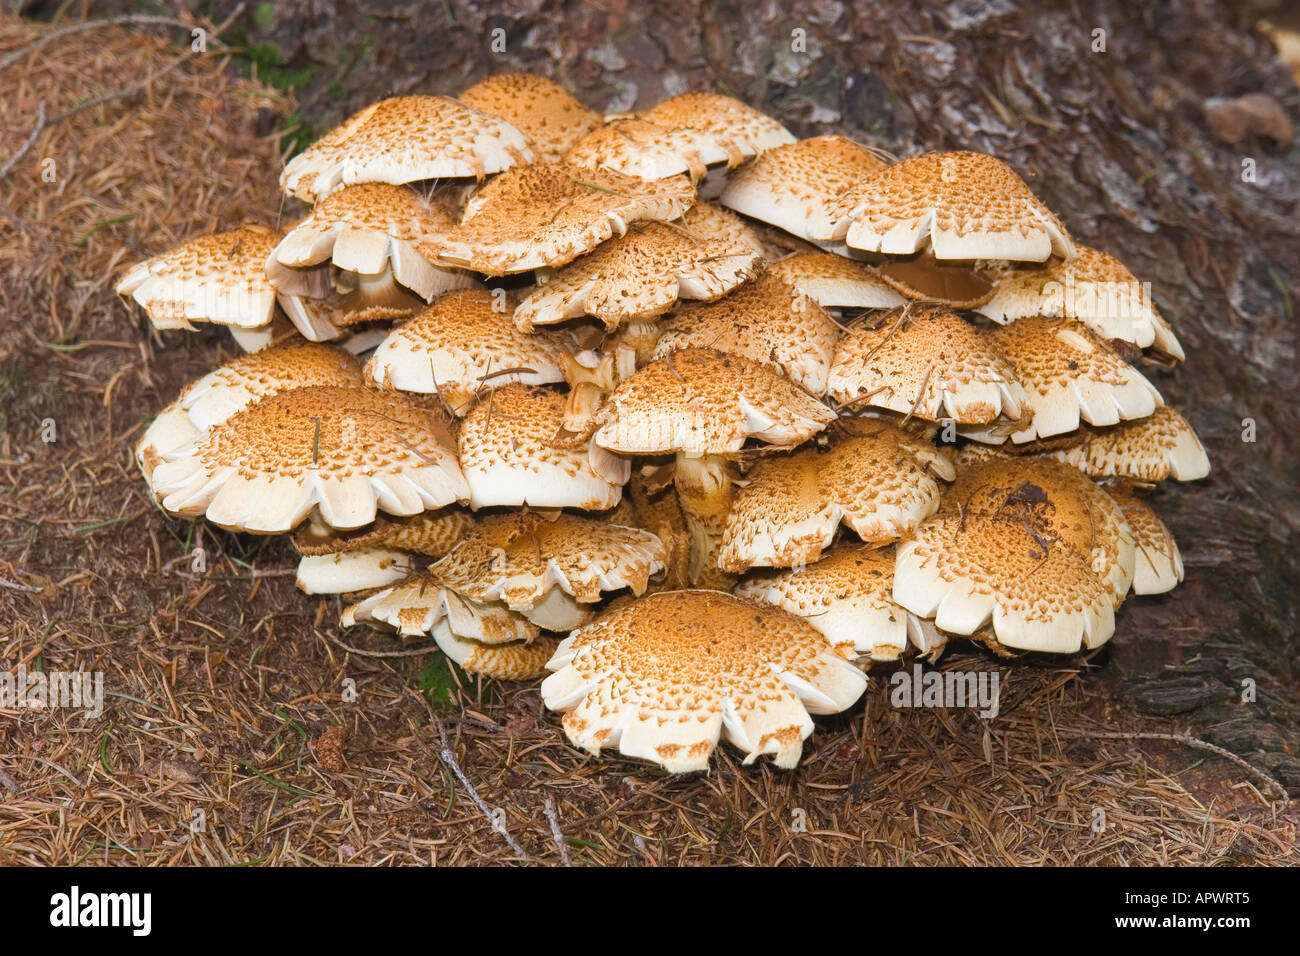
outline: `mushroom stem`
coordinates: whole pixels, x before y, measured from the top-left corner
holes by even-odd
[[[689,572],[692,586],[728,590],[736,578],[718,568],[717,554],[726,520],[732,504],[733,488],[728,459],[715,455],[689,457],[679,451],[676,461],[675,484],[683,514],[691,535],[689,562]]]

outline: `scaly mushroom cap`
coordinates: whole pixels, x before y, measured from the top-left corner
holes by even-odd
[[[570,148],[564,156],[564,163],[587,170],[608,170],[645,180],[656,180],[687,174],[694,183],[704,178],[710,165],[730,162],[733,154],[712,136],[696,130],[673,128],[635,118],[614,119],[592,130]]]
[[[678,495],[670,477],[652,482],[643,469],[635,469],[624,492],[623,502],[630,506],[632,514],[632,524],[655,535],[667,548],[666,571],[662,582],[651,586],[654,590],[676,589],[689,586],[690,532]]]
[[[661,454],[681,452],[688,456],[717,455],[739,451],[750,437],[776,445],[800,445],[836,418],[830,409],[785,379],[753,361],[709,349],[689,348],[652,361],[618,386],[596,416],[594,443],[619,454]]]
[[[600,116],[585,106],[562,87],[547,78],[527,73],[495,74],[466,89],[456,98],[461,102],[484,113],[504,119],[524,134],[539,162],[557,162],[579,140],[601,122]]]
[[[341,625],[348,627],[361,623],[384,623],[406,637],[436,634],[440,630],[460,638],[470,639],[484,645],[499,645],[532,640],[539,634],[538,628],[523,617],[496,603],[474,601],[458,593],[429,571],[412,576],[400,584],[377,593],[345,609],[341,617]]]
[[[804,739],[814,730],[810,714],[835,713],[851,707],[867,687],[864,675],[829,647],[825,638],[805,621],[767,605],[751,603],[717,591],[678,591],[653,594],[607,613],[565,639],[546,666],[555,672],[541,684],[546,707],[564,713],[563,725],[570,742],[598,756],[603,748],[617,746],[622,755],[652,761],[671,773],[705,770],[721,736],[744,752],[747,765],[761,754],[772,754],[778,767],[789,768],[798,764]]]
[[[892,428],[882,423],[876,435],[859,435],[833,440],[827,452],[814,447],[762,458],[750,469],[727,518],[717,562],[724,571],[741,572],[750,567],[791,567],[815,562],[833,542],[841,521],[854,530],[863,541],[877,546],[909,535],[921,521],[940,508],[940,486]]]
[[[1075,246],[1057,217],[1043,205],[1010,167],[990,155],[973,152],[937,152],[909,157],[845,191],[827,210],[832,226],[813,235],[820,240],[844,239],[851,248],[908,256],[929,246],[937,259],[995,259],[1044,261],[1054,254],[1070,260],[1075,254]]]
[[[130,297],[142,306],[154,326],[159,329],[192,329],[195,322],[230,326],[243,329],[259,329],[272,323],[276,294],[266,275],[265,262],[278,240],[278,233],[262,225],[246,224],[232,231],[194,237],[172,250],[131,266],[114,289],[119,296]]]
[[[1058,542],[1076,550],[1110,593],[1117,608],[1130,588],[1135,568],[1135,539],[1119,507],[1103,489],[1071,467],[1038,456],[995,460],[961,470],[943,498],[940,513],[955,514],[966,521],[991,519],[1015,521],[1030,530],[1049,546]]]
[[[456,506],[403,518],[392,518],[379,514],[372,525],[353,531],[343,531],[331,527],[314,515],[292,534],[291,543],[301,556],[325,556],[371,548],[388,548],[438,558],[443,556],[456,546],[477,523],[477,519],[463,507]]]
[[[795,141],[793,135],[775,119],[734,98],[712,92],[691,92],[668,98],[640,115],[642,119],[670,129],[687,129],[706,134],[731,154],[728,165],[732,166],[766,151]]]
[[[1142,500],[1114,489],[1108,489],[1120,507],[1135,539],[1135,567],[1132,585],[1133,593],[1140,595],[1167,593],[1183,581],[1184,567],[1180,551],[1172,534],[1156,512]]]
[[[1108,342],[1076,320],[1030,317],[990,331],[990,339],[1014,366],[1016,379],[1023,385],[1032,419],[1026,426],[1010,431],[1012,442],[1020,443],[1075,431],[1082,420],[1097,427],[1149,416],[1164,402],[1155,387],[1112,348]],[[1004,437],[993,430],[964,430],[963,434],[986,441],[1000,442]]]
[[[475,509],[490,506],[573,507],[591,511],[605,510],[617,504],[630,474],[630,462],[590,443],[562,440],[565,401],[560,392],[538,387],[506,385],[480,398],[460,425],[459,442],[461,463],[470,491],[470,504]]]
[[[920,617],[933,617],[938,629],[960,635],[974,635],[990,622],[996,641],[1010,648],[1072,654],[1082,646],[1098,647],[1113,635],[1115,606],[1111,593],[1088,565],[1084,556],[1063,541],[1049,542],[1013,517],[989,516],[974,518],[943,512],[923,522],[914,537],[898,545],[893,596],[896,603]]]
[[[904,304],[908,300],[888,284],[870,266],[835,254],[822,252],[804,252],[788,256],[770,265],[766,273],[780,279],[827,308],[854,308],[873,309],[890,308]]]
[[[355,357],[341,349],[315,344],[289,344],[238,357],[184,387],[179,397],[154,419],[135,448],[136,459],[147,481],[166,453],[176,451],[239,411],[263,399],[286,390],[317,385],[358,386],[362,384],[361,368]]]
[[[1010,363],[980,331],[946,308],[894,311],[879,318],[877,326],[858,326],[840,339],[828,380],[829,394],[840,404],[870,405],[935,421],[950,418],[962,424],[989,424],[1000,417],[1019,418],[1026,397]]]
[[[381,183],[363,183],[338,190],[321,201],[303,221],[294,226],[275,248],[267,262],[267,276],[278,291],[322,298],[327,293],[328,275],[324,263],[365,277],[389,273],[396,282],[428,301],[436,295],[453,289],[473,286],[473,277],[461,270],[433,266],[416,251],[416,244],[428,233],[448,230],[453,221],[448,213],[409,188]]]
[[[1177,410],[1169,406],[1161,406],[1149,417],[1082,434],[1077,444],[1051,452],[1055,457],[1095,477],[1123,477],[1142,482],[1157,482],[1172,478],[1179,481],[1192,481],[1206,477],[1210,470],[1209,458],[1194,429]]]
[[[488,517],[432,569],[434,574],[459,593],[479,602],[500,601],[515,611],[530,611],[545,601],[554,589],[581,605],[601,601],[604,592],[628,589],[637,597],[645,592],[651,577],[665,570],[666,548],[656,536],[646,531],[563,513],[553,518],[535,513],[513,513]]]
[[[761,572],[742,582],[734,590],[738,596],[772,604],[807,620],[842,654],[867,657],[874,661],[895,661],[907,647],[910,633],[915,644],[923,644],[919,621],[892,600],[895,558],[893,547],[876,549],[861,545],[840,544],[830,550],[814,564],[789,570]]]
[[[753,228],[740,217],[714,203],[698,200],[674,223],[685,229],[693,236],[702,241],[716,241],[747,248],[763,260],[767,257],[763,241]]]
[[[164,511],[187,516],[203,515],[220,527],[262,533],[287,533],[318,507],[323,521],[338,529],[358,528],[375,520],[377,508],[396,515],[415,514],[467,499],[470,492],[457,462],[448,421],[430,406],[402,395],[355,387],[316,386],[281,392],[246,408],[180,450],[167,454],[153,472],[153,485]]]
[[[511,317],[512,305],[504,295],[483,290],[465,290],[445,295],[406,322],[392,330],[364,367],[368,380],[378,387],[428,394],[437,393],[458,416],[466,414],[476,397],[486,388],[513,383],[537,385],[564,381],[562,356],[573,346],[567,332],[549,332],[533,335],[518,331]]]
[[[1001,324],[1036,315],[1077,319],[1105,339],[1119,339],[1143,348],[1154,345],[1171,357],[1180,360],[1185,357],[1182,347],[1152,302],[1149,291],[1119,260],[1108,254],[1085,246],[1078,246],[1076,258],[1068,261],[1055,261],[1030,271],[1014,271],[1001,278],[992,298],[976,310]]]
[[[812,395],[824,396],[839,330],[818,302],[776,277],[766,274],[717,301],[682,307],[665,323],[653,356],[660,358],[686,348],[709,348],[746,358],[778,371]]]
[[[288,162],[280,178],[281,190],[309,203],[321,199],[341,186],[377,181],[397,185],[423,180],[471,177],[479,178],[534,159],[523,133],[508,123],[444,96],[404,96],[379,101],[360,111]]]
[[[827,215],[827,208],[844,191],[876,175],[887,165],[870,151],[841,136],[825,135],[777,146],[731,176],[718,202],[735,211],[775,226],[804,239],[831,231],[834,225]]]
[[[586,314],[599,318],[610,331],[626,320],[658,316],[674,307],[681,298],[710,300],[719,298],[755,275],[760,256],[747,245],[698,239],[680,226],[651,221],[632,227],[626,235],[610,240],[566,266],[527,297],[513,313],[517,328],[530,333],[535,326],[555,323]]]
[[[501,275],[564,265],[615,235],[624,235],[630,223],[640,220],[674,220],[683,214],[695,200],[694,188],[685,179],[673,178],[649,182],[607,170],[587,170],[561,164],[542,164],[512,169],[486,184],[469,200],[459,226],[428,237],[419,249],[426,256],[443,264],[458,266],[489,275]]]

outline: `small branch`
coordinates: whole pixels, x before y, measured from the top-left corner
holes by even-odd
[[[545,806],[545,813],[548,820],[553,838],[560,856],[562,867],[572,867],[572,861],[568,845],[564,839],[560,826],[556,805],[552,796],[547,796]]]
[[[191,31],[204,28],[193,22],[160,15],[133,14],[109,18],[83,21],[54,30],[15,50],[0,61],[0,71],[17,62],[30,53],[66,36],[92,29],[118,25],[163,25],[176,27]],[[209,31],[214,37],[220,35],[238,15],[242,13],[245,5],[241,3],[233,16],[220,26]],[[226,44],[218,44],[224,48]]]
[[[521,859],[531,862],[528,855],[499,820],[497,814],[485,803],[456,760],[455,756],[447,742],[445,728],[440,720],[438,728],[441,745],[440,758],[452,771],[466,789],[471,799],[492,827]]]
[[[367,651],[347,644],[321,631],[327,640],[339,647],[358,656],[376,658],[401,658],[425,655],[439,650],[438,645],[434,644],[420,648],[397,651]]]
[[[19,149],[0,169],[0,180],[3,180],[22,158],[31,150],[40,134],[47,125],[45,100],[39,103],[36,123],[30,135]]]

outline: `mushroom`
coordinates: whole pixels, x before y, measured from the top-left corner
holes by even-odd
[[[835,254],[822,252],[794,253],[771,264],[766,273],[781,280],[826,308],[886,309],[905,304],[907,299],[881,278],[877,271],[864,264]]]
[[[936,514],[922,523],[912,537],[897,546],[893,600],[921,618],[933,618],[935,628],[954,634],[977,637],[986,632],[1005,648],[1063,653],[1101,646],[1113,635],[1115,611],[1132,583],[1135,561],[1134,538],[1117,504],[1103,491],[1077,473],[1039,458],[991,462],[960,473]]]
[[[497,386],[514,383],[536,385],[564,382],[564,357],[574,346],[567,332],[548,332],[532,335],[517,330],[511,318],[512,306],[507,296],[482,290],[464,290],[445,295],[390,332],[365,365],[366,380],[377,387],[439,396],[457,417],[466,415],[478,395]]]
[[[884,662],[898,660],[910,641],[924,651],[930,649],[918,618],[892,601],[895,558],[893,547],[877,548],[853,544],[839,544],[814,563],[788,570],[761,572],[739,583],[734,590],[738,596],[774,605],[809,621],[840,654]]]
[[[757,362],[783,374],[812,395],[824,396],[838,333],[836,324],[818,303],[774,275],[766,274],[714,302],[685,305],[663,324],[654,355],[658,359],[685,348],[711,348]]]
[[[709,349],[687,348],[654,360],[618,386],[595,417],[594,444],[622,455],[676,454],[675,484],[692,536],[690,571],[692,582],[719,581],[715,553],[732,497],[732,481],[728,457],[740,451],[749,437],[773,444],[793,446],[802,443],[834,420],[835,414],[807,393],[765,367],[741,357]]]
[[[907,536],[940,506],[940,487],[930,471],[949,482],[956,476],[952,464],[935,449],[888,423],[868,420],[855,422],[830,439],[828,450],[812,445],[789,453],[764,456],[749,470],[727,517],[718,556],[719,567],[735,573],[753,567],[792,567],[814,562],[831,546],[841,522],[849,527],[866,543],[879,546]]]
[[[1012,273],[1001,278],[992,298],[975,310],[1001,324],[1032,316],[1039,315],[1077,319],[1105,339],[1118,339],[1141,348],[1154,347],[1172,359],[1183,360],[1185,354],[1176,336],[1155,307],[1148,291],[1121,262],[1108,254],[1085,246],[1078,246],[1076,258],[1068,261],[1053,261],[1038,269]]]
[[[416,251],[417,244],[426,234],[451,227],[451,215],[410,188],[379,183],[365,183],[342,188],[321,200],[306,218],[293,227],[272,251],[265,265],[271,285],[283,293],[322,299],[333,287],[343,293],[337,311],[350,325],[368,319],[367,308],[381,308],[380,318],[404,317],[441,293],[474,285],[472,277],[464,271],[433,265]],[[331,279],[331,265],[342,274]]]
[[[813,230],[812,238],[819,240],[844,240],[851,249],[907,256],[928,247],[938,259],[995,259],[1043,261],[1053,254],[1069,260],[1075,256],[1074,244],[1056,216],[1034,196],[1022,179],[1006,164],[987,154],[972,152],[936,152],[909,157],[846,190],[826,209],[830,226]]]
[[[751,247],[739,243],[699,238],[683,227],[661,222],[649,222],[632,226],[626,234],[598,245],[593,251],[569,263],[529,295],[513,313],[517,328],[530,333],[538,325],[552,324],[583,315],[593,315],[611,331],[624,321],[653,318],[673,308],[681,298],[715,300],[756,275],[760,255]]]
[[[1122,477],[1136,481],[1153,483],[1171,478],[1178,481],[1193,481],[1206,477],[1210,470],[1209,458],[1194,429],[1178,411],[1170,406],[1161,406],[1149,417],[1116,425],[1109,428],[1082,431],[1073,443],[1050,453],[1056,458],[1096,477]]]
[[[987,462],[960,470],[941,502],[940,514],[957,513],[962,520],[1008,519],[1030,528],[1048,547],[1059,541],[1073,548],[1085,558],[1090,569],[1108,589],[1117,608],[1130,588],[1135,566],[1135,538],[1114,498],[1077,470],[1046,458],[1012,458]]]
[[[512,169],[488,182],[469,199],[459,225],[428,236],[418,248],[430,260],[495,276],[564,265],[613,236],[625,234],[630,223],[640,220],[671,220],[680,217],[695,200],[694,188],[684,179],[674,178],[649,182],[607,170],[587,170],[563,164],[540,164]]]
[[[1172,534],[1156,512],[1127,488],[1107,486],[1107,490],[1119,505],[1135,539],[1135,567],[1132,584],[1133,594],[1148,595],[1168,592],[1183,581],[1184,567],[1180,551]]]
[[[360,366],[354,357],[342,349],[316,344],[289,344],[235,358],[197,380],[186,385],[176,400],[161,412],[148,427],[135,449],[136,460],[147,481],[165,454],[180,449],[237,412],[263,399],[286,390],[317,385],[355,386],[362,383]]]
[[[828,378],[828,394],[843,406],[871,405],[936,422],[948,417],[961,424],[989,424],[1001,417],[1018,419],[1027,396],[1007,358],[980,331],[946,308],[896,309],[867,324],[855,327],[840,340]]]
[[[266,329],[274,317],[276,293],[266,276],[265,261],[279,238],[275,230],[256,224],[245,224],[233,230],[194,238],[169,251],[131,266],[115,286],[117,295],[134,299],[143,308],[156,329],[193,329],[196,322],[222,325],[249,331]]]
[[[469,488],[470,505],[476,510],[487,506],[573,507],[594,512],[616,506],[630,474],[630,463],[587,440],[563,440],[565,399],[559,392],[541,387],[508,384],[490,392],[477,401],[460,426],[458,439],[461,465]]]
[[[340,623],[347,628],[362,623],[391,627],[407,638],[429,634],[444,653],[468,673],[504,680],[525,680],[540,677],[546,672],[545,664],[558,647],[558,640],[540,635],[537,627],[500,604],[482,604],[463,597],[429,574],[420,574],[396,587],[383,590],[345,609]]]
[[[165,511],[184,516],[204,515],[220,527],[258,533],[287,533],[317,509],[325,523],[340,529],[354,529],[373,522],[378,508],[395,515],[415,514],[467,499],[470,492],[456,459],[449,423],[430,405],[398,393],[384,393],[360,387],[314,386],[277,393],[237,413],[181,449],[164,454],[152,475],[154,491]]]
[[[668,553],[659,538],[647,531],[563,513],[550,517],[534,512],[488,516],[430,570],[434,576],[458,593],[480,604],[500,603],[544,629],[566,631],[585,623],[606,593],[628,590],[637,597],[645,593],[651,578],[664,572]]]
[[[601,122],[600,115],[586,107],[562,87],[547,78],[528,73],[509,73],[490,76],[463,91],[457,98],[460,102],[484,113],[502,118],[524,134],[538,162],[558,162],[573,145]]]
[[[970,309],[988,301],[994,293],[995,285],[983,272],[966,264],[937,260],[928,250],[911,258],[891,260],[880,264],[878,271],[881,280],[908,299],[942,305],[955,309]]]
[[[1150,416],[1163,401],[1158,391],[1141,373],[1126,362],[1105,340],[1075,320],[1031,317],[989,331],[991,340],[1014,367],[1016,379],[1024,386],[1027,406],[1033,418],[1022,427],[1012,426],[1011,439],[1016,444],[1075,431],[1082,420],[1097,427]],[[981,426],[962,429],[964,434],[982,441],[1002,442],[1006,430]]]
[[[450,551],[475,524],[475,519],[461,507],[448,507],[436,512],[428,512],[405,519],[392,519],[379,515],[371,526],[357,532],[344,532],[331,528],[315,514],[293,534],[292,544],[300,556],[296,580],[297,587],[308,594],[348,593],[390,586],[403,580],[414,570],[411,559],[413,553],[438,559]]]
[[[842,136],[826,135],[779,145],[762,154],[751,164],[733,173],[719,199],[721,204],[735,211],[780,228],[802,239],[814,240],[814,236],[831,232],[835,224],[828,218],[827,208],[844,191],[880,173],[887,166],[875,153]]]
[[[713,137],[696,130],[672,128],[637,118],[619,118],[597,127],[585,135],[566,152],[563,162],[588,170],[605,169],[646,180],[656,180],[687,174],[693,184],[706,178],[708,166],[728,163],[734,155]]]
[[[671,773],[706,770],[720,737],[743,751],[745,765],[768,753],[781,769],[796,766],[813,725],[810,714],[838,713],[853,705],[867,687],[864,674],[830,648],[822,634],[803,620],[778,609],[715,591],[680,591],[652,594],[605,614],[563,640],[547,665],[553,672],[540,687],[547,708],[564,713],[563,730],[573,744],[595,755],[615,746],[624,756],[652,761]]]
[[[719,143],[729,154],[728,166],[735,166],[768,150],[794,141],[792,134],[775,119],[734,98],[713,92],[690,92],[668,98],[641,114],[640,118],[663,127],[674,129],[688,129],[707,136],[713,142]]]
[[[534,157],[523,134],[511,124],[444,96],[404,96],[381,100],[360,111],[289,161],[279,178],[282,191],[310,203],[323,198],[341,186],[370,182],[399,185],[422,180],[474,177],[481,180],[486,174],[499,172],[517,164],[531,162]]]

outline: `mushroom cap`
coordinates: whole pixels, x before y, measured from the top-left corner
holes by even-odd
[[[381,182],[396,185],[422,180],[485,176],[534,159],[523,133],[502,119],[473,109],[449,97],[416,95],[389,98],[370,105],[335,128],[287,163],[280,177],[281,190],[308,202],[323,198],[341,186],[367,182]]]
[[[938,260],[926,251],[912,258],[887,261],[879,266],[878,273],[883,282],[908,299],[939,304],[955,309],[970,309],[988,301],[994,293],[995,285],[986,275],[964,263],[955,264]]]
[[[597,127],[585,135],[566,152],[563,162],[588,170],[610,170],[645,180],[656,180],[687,174],[694,183],[704,179],[709,165],[729,163],[734,154],[712,136],[697,130],[673,128],[635,118],[619,118]]]
[[[840,653],[865,656],[874,661],[896,661],[908,645],[910,633],[919,647],[923,642],[918,619],[893,601],[895,556],[893,547],[877,548],[854,544],[840,544],[829,550],[815,563],[787,570],[760,572],[738,584],[734,591],[738,596],[772,604],[800,617],[817,629]]]
[[[842,521],[866,542],[877,546],[907,536],[940,506],[940,485],[892,427],[881,424],[877,435],[855,435],[832,441],[828,451],[813,447],[761,458],[747,474],[728,515],[717,560],[723,571],[740,572],[751,567],[791,567],[815,562],[832,544]]]
[[[300,558],[296,575],[296,587],[307,594],[342,594],[392,586],[406,579],[414,569],[408,554],[400,550],[376,547],[361,547],[346,551],[315,555],[305,555]]]
[[[1135,539],[1135,567],[1132,585],[1133,593],[1140,595],[1165,593],[1177,586],[1184,579],[1184,567],[1181,553],[1171,532],[1155,511],[1141,499],[1110,488],[1109,492],[1119,505]]]
[[[767,274],[780,279],[825,307],[876,309],[904,305],[907,299],[881,278],[878,273],[866,264],[827,252],[804,252],[790,255],[769,265]]]
[[[724,454],[739,451],[750,437],[773,444],[798,445],[826,427],[836,417],[831,410],[798,387],[756,362],[710,349],[688,348],[652,361],[619,385],[596,416],[594,443],[619,454],[662,454],[680,452],[688,456]]]
[[[141,305],[157,329],[192,329],[195,322],[225,325],[243,329],[259,329],[272,323],[276,294],[266,275],[265,262],[280,237],[270,228],[254,224],[245,224],[231,231],[194,237],[163,254],[135,264],[126,271],[114,289],[119,296],[129,296]]]
[[[842,404],[867,404],[934,421],[950,418],[961,424],[988,424],[1002,416],[1018,418],[1026,397],[1011,364],[982,332],[945,308],[893,311],[879,319],[877,327],[862,324],[841,337],[827,383],[830,396]]]
[[[377,593],[345,609],[340,621],[345,627],[364,622],[392,627],[404,636],[432,635],[441,650],[468,673],[508,680],[534,679],[545,673],[545,664],[559,644],[554,639],[538,636],[538,628],[523,617],[497,604],[482,604],[464,598],[427,573],[414,576],[402,584]]]
[[[834,223],[827,217],[827,207],[844,191],[880,173],[887,165],[870,151],[841,135],[824,135],[780,145],[762,154],[754,162],[731,175],[719,200],[721,204],[735,211],[775,226],[804,239],[832,231]]]
[[[680,226],[652,221],[633,226],[626,234],[603,243],[591,252],[564,266],[554,277],[531,293],[516,310],[513,317],[519,330],[531,332],[536,325],[552,324],[586,314],[599,318],[610,331],[629,319],[654,317],[670,310],[683,298],[710,300],[721,297],[756,274],[759,254],[744,244],[699,238]]]
[[[733,155],[728,165],[733,165],[776,147],[796,141],[793,135],[775,119],[734,98],[713,92],[691,92],[668,98],[641,114],[642,119],[670,129],[688,129],[707,134]]]
[[[817,302],[777,277],[765,274],[716,301],[683,306],[664,324],[654,354],[657,359],[686,348],[710,348],[752,360],[777,371],[814,396],[824,395],[838,335],[837,325]]]
[[[929,247],[937,259],[996,259],[1044,261],[1054,254],[1067,259],[1075,257],[1074,244],[1056,216],[1043,205],[1010,167],[990,155],[974,152],[937,152],[908,157],[845,191],[827,210],[833,228],[819,230],[814,239],[844,239],[850,247],[875,252],[908,255]]]
[[[316,344],[296,343],[279,346],[237,357],[184,387],[177,400],[165,409],[146,430],[135,450],[137,462],[148,480],[164,454],[179,449],[239,411],[265,398],[286,390],[317,385],[362,385],[361,368],[355,357],[342,349]]]
[[[1164,402],[1156,388],[1103,339],[1083,324],[1069,319],[1029,317],[989,331],[990,338],[1015,369],[1016,378],[1024,388],[1032,420],[1009,435],[1013,442],[1020,443],[1075,431],[1083,420],[1096,427],[1149,416]],[[981,440],[1001,441],[1001,436],[986,436],[969,429],[963,433]]]
[[[390,332],[365,365],[366,378],[378,387],[428,394],[437,393],[457,415],[465,415],[483,388],[513,383],[537,385],[564,381],[562,357],[573,343],[566,332],[546,332],[533,335],[518,331],[511,317],[512,309],[506,297],[486,290],[462,290],[445,295]]]
[[[973,518],[942,512],[923,523],[912,538],[898,545],[893,594],[895,602],[919,617],[933,617],[938,629],[961,635],[974,635],[990,622],[997,641],[1010,648],[1071,654],[1083,646],[1096,648],[1113,636],[1115,605],[1111,594],[1078,551],[1065,543],[1046,544],[1032,529],[1010,517],[992,516]]]
[[[484,113],[504,119],[524,134],[539,162],[556,162],[579,140],[602,122],[600,115],[589,109],[562,87],[547,78],[527,73],[494,74],[464,90],[457,98],[461,102]]]
[[[1104,252],[1079,245],[1076,258],[1066,261],[1052,261],[1037,269],[1011,272],[1000,279],[992,298],[975,310],[1001,324],[1032,316],[1039,315],[1077,319],[1105,339],[1118,339],[1145,348],[1155,344],[1168,355],[1179,360],[1185,357],[1182,347],[1154,305],[1148,287],[1142,283],[1116,258]]]
[[[493,276],[564,265],[613,236],[625,234],[629,224],[642,219],[671,220],[680,217],[695,200],[694,188],[683,178],[647,181],[602,169],[589,170],[561,164],[541,164],[511,169],[487,183],[469,200],[458,226],[426,238],[419,250],[429,259]]]
[[[403,518],[390,518],[380,514],[372,525],[355,531],[341,531],[325,524],[315,515],[293,533],[291,541],[296,551],[302,556],[325,556],[365,549],[390,549],[438,558],[446,554],[476,525],[477,519],[466,509],[456,506]]]
[[[569,741],[595,755],[615,745],[623,755],[652,761],[672,773],[705,770],[721,736],[737,746],[750,764],[761,754],[772,754],[778,767],[793,768],[801,756],[803,741],[814,730],[810,714],[841,712],[851,706],[867,688],[865,676],[829,647],[825,638],[805,621],[775,608],[711,591],[674,591],[650,595],[608,612],[563,640],[547,666],[555,672],[541,684],[546,707],[564,713],[563,725]]]
[[[329,292],[329,276],[324,263],[365,276],[389,273],[398,284],[415,292],[426,301],[445,291],[473,286],[474,278],[462,270],[433,265],[416,251],[416,244],[428,233],[449,229],[454,221],[446,211],[409,188],[381,183],[363,183],[342,188],[325,198],[279,242],[266,262],[267,276],[278,291],[322,298]]]
[[[415,514],[467,499],[470,492],[457,462],[448,421],[431,406],[398,393],[384,393],[360,387],[315,386],[277,393],[239,412],[187,446],[164,456],[165,460],[154,469],[153,485],[164,511],[187,516],[206,515],[211,522],[230,529],[262,533],[287,533],[318,507],[323,521],[339,529],[357,528],[374,521],[378,509],[397,515]]]
[[[1095,477],[1122,477],[1141,482],[1157,482],[1171,478],[1178,481],[1192,481],[1206,477],[1211,469],[1208,454],[1193,428],[1176,409],[1166,405],[1160,407],[1149,417],[1116,425],[1108,428],[1082,432],[1077,444],[1051,452],[1055,457]]]
[[[765,245],[752,226],[739,216],[712,202],[698,201],[674,222],[702,241],[718,241],[750,249],[760,258],[766,258]]]
[[[1060,543],[1075,550],[1111,595],[1117,608],[1132,584],[1135,565],[1135,540],[1120,508],[1106,492],[1075,469],[1038,456],[993,460],[961,470],[943,498],[940,513],[957,515],[967,522],[987,519],[1010,520],[1028,528],[1049,547]]]
[[[563,394],[550,389],[520,385],[505,385],[480,398],[460,425],[458,442],[462,469],[469,486],[470,505],[475,509],[490,506],[572,507],[593,511],[605,510],[617,504],[630,472],[630,463],[586,441],[576,443],[562,439],[565,403]]]
[[[555,588],[582,604],[598,603],[605,592],[629,589],[638,596],[644,593],[651,577],[663,571],[667,556],[665,547],[655,535],[640,529],[610,524],[604,520],[561,513],[553,518],[533,512],[496,515],[486,518],[432,568],[434,574],[459,593],[479,602],[500,601],[516,612],[533,609]]]

